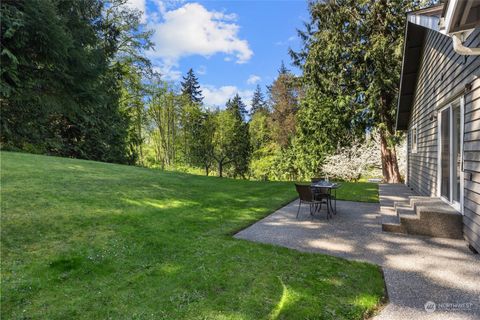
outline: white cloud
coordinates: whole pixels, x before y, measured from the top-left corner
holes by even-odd
[[[247,84],[248,84],[252,85],[257,83],[261,81],[261,77],[257,75],[252,74],[252,76],[251,74],[247,80]]]
[[[157,4],[162,14],[163,21],[159,22],[152,19],[148,26],[155,31],[152,39],[155,45],[155,51],[149,52],[150,58],[159,58],[165,66],[178,66],[178,61],[183,57],[194,55],[201,55],[205,57],[209,57],[217,53],[222,53],[235,57],[237,63],[245,63],[250,59],[253,53],[249,46],[248,42],[239,38],[238,33],[240,27],[235,23],[236,15],[232,14],[226,14],[222,12],[210,11],[198,3],[188,3],[176,9],[168,10],[160,0]]]
[[[176,81],[180,79],[182,75],[181,71],[174,69],[170,66],[160,65],[162,66],[156,66],[153,68],[155,72],[161,73],[160,74],[163,80],[170,81]]]
[[[203,103],[207,106],[213,106],[224,107],[227,100],[231,98],[238,93],[247,107],[248,110],[253,94],[253,90],[240,90],[235,86],[224,86],[218,87],[210,85],[201,85],[202,92],[204,97]]]
[[[146,0],[128,0],[125,4],[127,7],[138,10],[142,12],[141,23],[145,23],[147,19],[146,16]]]

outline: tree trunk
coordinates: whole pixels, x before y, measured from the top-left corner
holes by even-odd
[[[388,133],[384,130],[380,130],[381,153],[382,167],[383,175],[385,182],[390,183],[401,183],[402,179],[399,171],[396,153],[395,147],[388,147],[387,135]]]
[[[206,176],[210,175],[209,174],[209,167],[207,164],[205,167]]]
[[[218,163],[219,177],[223,177],[223,161],[219,161]]]

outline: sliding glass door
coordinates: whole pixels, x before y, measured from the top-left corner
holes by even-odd
[[[451,178],[450,173],[450,108],[445,108],[441,113],[440,136],[440,154],[441,189],[441,196],[450,201],[450,182]]]
[[[460,212],[463,193],[462,157],[463,147],[463,137],[462,139],[463,130],[462,126],[463,120],[463,107],[459,100],[458,104],[454,102],[439,112],[439,170],[440,196],[450,203]]]

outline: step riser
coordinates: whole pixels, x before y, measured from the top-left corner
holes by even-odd
[[[463,235],[462,224],[458,225],[457,223],[446,222],[440,222],[433,220],[428,220],[428,221],[417,219],[401,218],[401,225],[404,227],[407,234],[423,235],[425,236],[446,238],[457,239],[463,239]]]
[[[398,224],[382,224],[382,231],[386,232],[397,233],[405,233],[404,227],[402,225]]]

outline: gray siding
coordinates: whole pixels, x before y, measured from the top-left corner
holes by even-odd
[[[464,193],[464,233],[465,239],[480,252],[480,56],[460,56],[453,51],[452,40],[448,37],[434,31],[429,30],[426,35],[425,44],[418,76],[414,100],[409,123],[408,140],[408,185],[422,195],[437,196],[437,121],[436,112],[464,88],[466,84],[472,84],[472,90],[465,94],[464,133],[464,168],[465,172]],[[474,47],[480,47],[480,29],[478,29],[466,40],[466,45]],[[417,150],[416,154],[411,152],[411,130],[413,126],[417,127],[418,137]]]
[[[480,252],[480,80],[478,77],[472,84],[472,91],[465,96],[464,133],[464,164],[465,174],[464,220],[464,234],[468,241]],[[476,58],[480,61],[480,56]],[[479,71],[477,67],[477,76]]]

